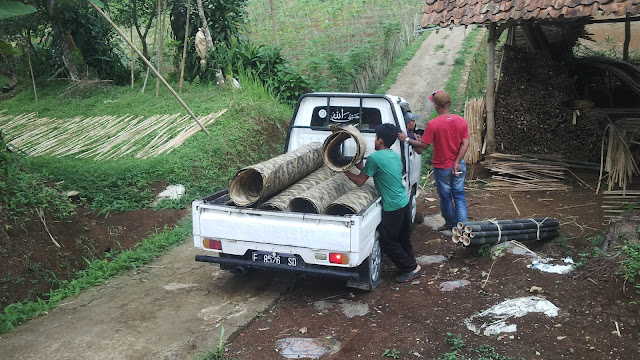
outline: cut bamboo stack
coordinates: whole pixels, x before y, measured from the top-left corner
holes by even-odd
[[[560,165],[553,165],[530,162],[506,160],[500,158],[499,154],[491,154],[489,160],[485,163],[485,168],[493,172],[492,179],[486,186],[486,190],[513,191],[528,191],[541,190],[546,191],[561,190],[565,190],[570,187],[563,183],[565,167]]]
[[[636,209],[640,209],[640,190],[612,190],[603,192],[602,208],[604,215],[604,217],[608,219],[620,216],[622,213]]]
[[[34,113],[12,116],[0,111],[0,125],[7,141],[30,156],[44,155],[53,156],[73,156],[81,158],[92,158],[97,160],[110,159],[126,156],[133,156],[141,158],[153,157],[170,151],[181,144],[189,137],[201,130],[188,116],[178,114],[170,115],[155,115],[146,118],[142,116],[105,116],[84,118],[80,117],[68,119],[40,118]],[[205,127],[214,123],[228,109],[224,109],[199,119]]]
[[[604,164],[604,168],[601,167],[600,178],[603,179],[603,170],[608,173],[608,190],[611,191],[615,185],[619,186],[621,189],[626,190],[627,186],[631,181],[633,176],[640,174],[638,167],[630,150],[629,143],[634,141],[635,135],[640,128],[640,119],[621,119],[614,123],[610,123],[608,127],[608,145]],[[605,137],[603,135],[601,161],[601,166],[604,156],[604,141]],[[602,183],[599,180],[596,194],[599,190]]]
[[[452,228],[452,241],[455,243],[460,243],[464,246],[490,244],[496,244],[514,240],[516,241],[543,240],[552,239],[559,236],[559,222],[553,218],[535,218],[531,219],[494,220],[462,222],[458,223],[456,227]]]
[[[474,98],[469,100],[465,103],[464,116],[468,123],[470,144],[464,159],[467,164],[473,164],[479,161],[482,154],[482,134],[484,127],[484,117],[483,117],[485,106],[485,102],[484,98]]]

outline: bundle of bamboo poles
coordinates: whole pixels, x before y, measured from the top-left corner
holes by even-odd
[[[478,162],[482,153],[482,134],[484,126],[484,120],[483,115],[485,107],[485,102],[484,98],[471,98],[465,104],[464,117],[467,121],[469,132],[469,137],[470,141],[468,149],[464,159],[467,164],[473,164]]]
[[[538,164],[540,163],[503,160],[491,154],[491,159],[486,162],[485,168],[496,174],[492,176],[492,180],[487,185],[486,190],[530,191],[535,190],[567,190],[569,187],[563,183],[565,167],[560,165]]]
[[[624,191],[634,175],[640,174],[640,170],[629,148],[629,143],[633,141],[633,138],[640,127],[636,119],[622,119],[615,123],[611,123],[607,126],[608,132],[608,146],[606,156],[606,161],[603,168],[602,163],[604,156],[604,142],[605,136],[603,136],[602,142],[601,165],[600,178],[603,179],[603,170],[608,173],[608,190],[611,191],[616,184]],[[598,193],[601,183],[601,179],[595,192]]]
[[[464,246],[490,244],[496,244],[514,240],[516,241],[541,240],[552,239],[559,236],[559,222],[553,218],[545,218],[497,220],[474,221],[462,222],[458,223],[456,227],[452,228],[452,241],[455,243],[460,243]]]
[[[627,212],[633,209],[640,209],[640,190],[612,190],[603,192],[602,203],[601,207],[605,218],[612,218],[620,216],[622,213]]]

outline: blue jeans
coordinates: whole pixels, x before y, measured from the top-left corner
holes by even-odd
[[[456,176],[452,173],[452,168],[442,169],[438,168],[434,168],[434,175],[437,192],[440,198],[440,207],[442,215],[446,222],[447,227],[451,228],[457,225],[458,222],[463,222],[467,221],[467,207],[465,197],[464,181],[466,173],[466,165],[463,159],[460,163],[460,174]]]

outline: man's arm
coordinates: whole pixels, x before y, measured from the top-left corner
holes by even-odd
[[[469,145],[469,138],[463,138],[462,142],[458,151],[458,153],[456,159],[452,168],[454,175],[459,172],[460,168],[460,162],[464,157],[468,149]]]
[[[399,132],[398,135],[398,140],[403,141],[407,138],[409,140],[409,144],[415,148],[420,149],[427,149],[430,145],[418,140],[414,140],[407,137],[407,135],[403,132]]]
[[[368,176],[362,172],[358,173],[360,174],[355,174],[351,172],[347,169],[344,173],[351,181],[359,187],[361,186],[368,180],[369,176]],[[362,163],[359,163],[361,167],[362,167]]]

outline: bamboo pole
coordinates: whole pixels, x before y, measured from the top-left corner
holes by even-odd
[[[135,46],[129,41],[129,45],[132,46],[135,51],[142,59],[145,63],[150,68],[169,90],[180,103],[184,107],[194,120],[208,136],[212,138],[212,136],[207,129],[203,126],[195,115],[187,105],[175,91],[153,66]],[[96,5],[90,1],[90,3],[114,28],[120,35],[122,37],[126,39],[122,32],[106,13],[105,13]]]
[[[33,87],[35,102],[39,101],[38,100],[37,95],[36,85],[34,77],[34,74],[31,61],[30,58],[29,50],[24,49],[27,54],[30,73]]]
[[[623,61],[628,61],[629,53],[630,38],[631,34],[630,27],[630,14],[628,13],[626,14],[625,25],[625,35],[623,49]]]
[[[188,39],[190,20],[191,0],[188,0],[186,9],[187,15],[185,29],[185,34],[183,47],[183,51],[181,63],[180,77],[179,86],[179,92],[181,94],[184,80],[184,73],[186,57],[186,54]]]
[[[486,106],[487,116],[486,121],[487,129],[486,133],[487,149],[490,154],[495,150],[495,124],[494,119],[495,97],[495,44],[496,24],[492,21],[489,25],[489,31],[487,43],[487,67]]]
[[[130,49],[130,58],[131,78],[131,87],[133,90],[134,86],[134,53],[133,49]],[[130,35],[131,43],[133,40],[133,26],[131,26],[130,29]]]

